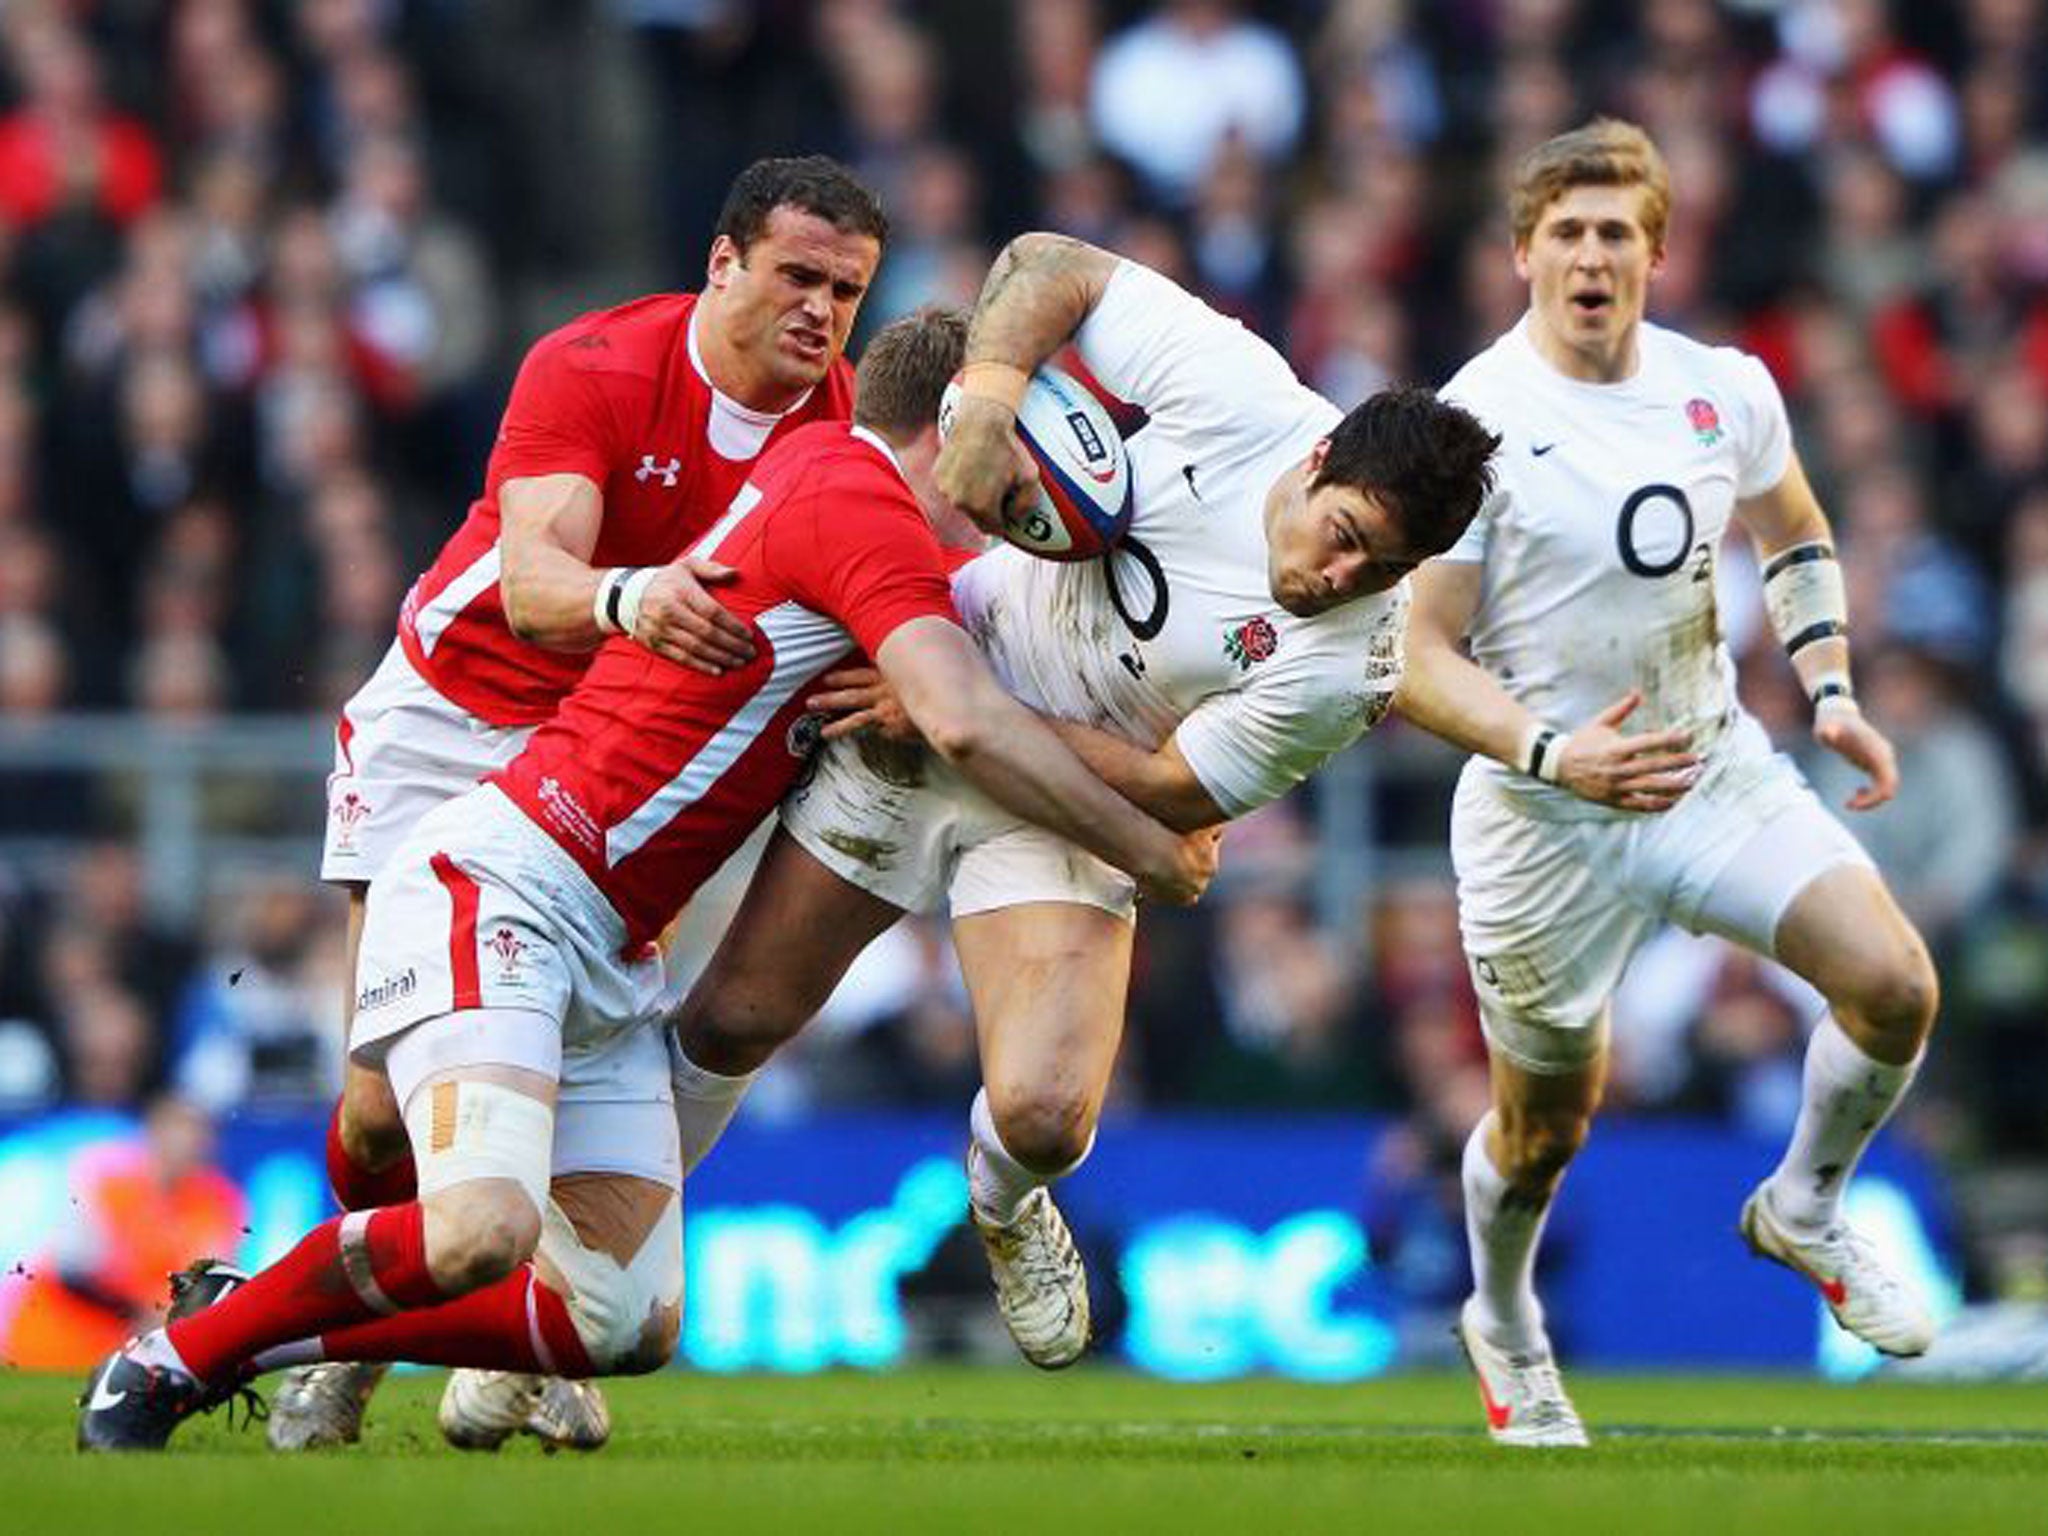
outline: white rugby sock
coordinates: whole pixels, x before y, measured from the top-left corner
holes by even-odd
[[[985,1088],[978,1092],[970,1112],[972,1154],[969,1159],[970,1204],[984,1220],[1001,1226],[1015,1219],[1019,1207],[1034,1188],[1060,1180],[1079,1168],[1093,1149],[1093,1139],[1069,1165],[1043,1177],[1018,1162],[1004,1145],[996,1129]]]
[[[1921,1057],[1903,1065],[1887,1064],[1868,1056],[1840,1026],[1831,1012],[1814,1028],[1804,1060],[1802,1106],[1789,1147],[1768,1181],[1771,1209],[1786,1224],[1816,1234],[1837,1220],[1842,1192],[1868,1144],[1896,1106],[1916,1075]]]
[[[1486,1153],[1486,1138],[1494,1118],[1490,1111],[1476,1126],[1466,1144],[1462,1164],[1468,1242],[1474,1276],[1478,1323],[1490,1344],[1512,1352],[1530,1349],[1544,1342],[1544,1312],[1533,1290],[1534,1259],[1550,1206],[1537,1207],[1509,1198],[1508,1184]]]
[[[676,1046],[670,1050],[671,1077],[683,1172],[686,1179],[713,1149],[734,1116],[745,1093],[759,1075],[759,1069],[739,1076],[722,1075],[699,1067]]]

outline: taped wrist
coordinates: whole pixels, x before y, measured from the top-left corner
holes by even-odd
[[[1820,640],[1847,636],[1846,596],[1840,567],[1832,544],[1817,540],[1788,547],[1770,559],[1763,571],[1765,601],[1773,629],[1790,657]]]
[[[1531,721],[1524,733],[1517,756],[1516,766],[1522,773],[1554,785],[1560,781],[1563,754],[1568,735],[1541,721]]]
[[[602,574],[593,599],[593,617],[600,634],[630,634],[635,633],[640,602],[656,571],[656,567],[617,567],[608,569]]]

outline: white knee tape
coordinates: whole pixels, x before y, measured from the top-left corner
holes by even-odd
[[[419,1193],[423,1197],[458,1184],[479,1179],[509,1179],[519,1184],[540,1212],[547,1210],[553,1142],[553,1111],[548,1105],[517,1091],[492,1083],[446,1079],[419,1087],[406,1102],[404,1117],[414,1153]]]
[[[683,1289],[681,1200],[673,1196],[631,1261],[623,1267],[609,1255],[587,1248],[560,1207],[550,1202],[544,1209],[540,1256],[557,1270],[570,1291],[565,1300],[574,1327],[594,1367],[603,1374],[636,1357],[648,1323],[658,1309],[680,1307]]]

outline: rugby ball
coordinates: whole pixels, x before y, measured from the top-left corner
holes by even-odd
[[[1132,473],[1123,440],[1103,403],[1073,376],[1051,365],[1042,365],[1031,376],[1016,421],[1017,436],[1039,470],[1039,488],[1032,504],[1006,512],[1002,534],[1007,542],[1040,558],[1067,562],[1088,560],[1104,554],[1127,531],[1133,514]],[[945,392],[939,420],[941,435],[949,435],[960,392],[957,379]]]

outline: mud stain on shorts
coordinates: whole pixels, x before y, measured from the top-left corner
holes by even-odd
[[[878,778],[893,786],[906,789],[921,788],[926,781],[927,749],[922,743],[906,743],[890,740],[876,732],[863,731],[855,738],[857,750],[863,765]]]
[[[892,868],[900,851],[899,846],[892,842],[828,828],[818,833],[820,841],[851,860],[880,872]]]

